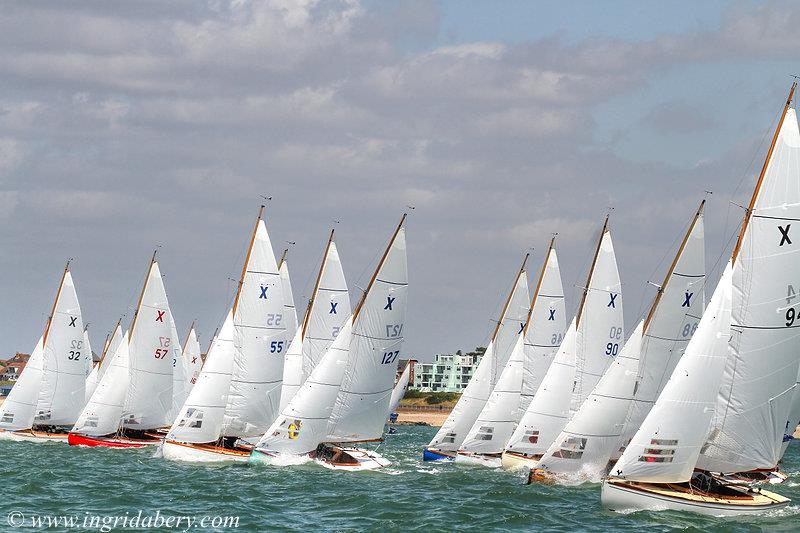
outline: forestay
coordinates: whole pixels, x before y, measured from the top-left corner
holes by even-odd
[[[709,441],[701,456],[698,467],[717,472],[733,472],[774,468],[781,456],[783,438],[787,423],[797,419],[797,414],[790,414],[799,364],[800,316],[797,275],[800,270],[800,234],[794,235],[800,216],[800,136],[795,111],[787,104],[772,151],[755,191],[734,253],[732,314],[730,352],[718,398],[716,412]]]
[[[695,332],[654,406],[610,473],[625,480],[658,483],[677,483],[689,480],[697,463],[701,448],[707,437],[727,356],[731,313],[731,285],[732,269],[729,263]]]

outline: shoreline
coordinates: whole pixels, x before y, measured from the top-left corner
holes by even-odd
[[[426,425],[434,427],[441,427],[449,415],[451,410],[413,410],[405,409],[401,407],[397,411],[398,416],[397,425]]]

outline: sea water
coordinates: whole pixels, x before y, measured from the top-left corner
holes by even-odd
[[[437,431],[429,427],[400,426],[377,450],[394,464],[380,471],[354,473],[330,471],[314,464],[286,467],[241,464],[221,465],[177,463],[158,458],[154,448],[127,450],[70,447],[66,445],[0,442],[3,495],[0,507],[0,531],[33,530],[33,520],[45,530],[49,519],[53,531],[100,531],[103,524],[117,531],[447,531],[629,531],[638,533],[660,531],[800,531],[800,444],[791,444],[783,468],[791,476],[785,484],[773,486],[776,491],[796,501],[790,507],[759,517],[719,519],[681,512],[640,512],[623,515],[603,511],[599,501],[600,487],[596,484],[568,487],[524,484],[524,475],[476,466],[422,461],[422,448]]]

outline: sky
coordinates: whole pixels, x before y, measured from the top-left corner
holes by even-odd
[[[337,243],[354,297],[361,293],[401,213],[410,211],[407,233],[410,288],[403,356],[421,359],[485,344],[524,254],[531,250],[530,279],[534,284],[551,235],[555,232],[568,310],[574,312],[602,221],[608,212],[622,279],[626,327],[631,331],[655,293],[648,281],[659,281],[698,203],[706,197],[707,266],[715,279],[755,182],[793,74],[800,74],[800,6],[790,2],[607,2],[404,0],[141,1],[124,3],[89,0],[59,3],[35,1],[4,4],[0,35],[0,359],[33,349],[45,324],[65,261],[68,257],[95,351],[121,315],[129,322],[152,251],[157,248],[171,307],[182,337],[194,319],[204,347],[230,305],[261,196],[271,196],[265,215],[276,254],[290,241],[289,265],[299,310],[310,293],[330,227],[336,223]]]

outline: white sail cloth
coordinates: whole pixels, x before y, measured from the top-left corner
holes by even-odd
[[[167,439],[191,443],[214,443],[222,436],[225,409],[230,385],[235,351],[234,346],[234,330],[232,313],[230,310],[222,327],[212,343],[199,376],[186,401],[167,435]]]
[[[800,218],[800,134],[794,109],[788,108],[752,209],[733,268],[733,292],[730,352],[719,394],[709,442],[702,454],[698,466],[716,472],[735,472],[775,467],[781,455],[784,432],[790,414],[800,359],[797,346],[800,339],[800,299],[795,276],[800,269],[800,233],[797,237],[792,229]]]
[[[279,270],[282,286],[282,291],[284,302],[284,318],[286,326],[286,338],[289,339],[293,338],[298,327],[298,320],[289,273],[287,261],[284,259],[280,265]]]
[[[36,414],[36,407],[42,380],[43,368],[43,335],[37,343],[23,371],[17,380],[8,396],[0,407],[0,429],[12,431],[31,428]]]
[[[153,259],[148,273],[130,333],[129,344],[129,371],[130,375],[123,414],[123,426],[135,430],[144,430],[160,428],[170,424],[173,401],[173,364],[177,342],[173,338],[174,327],[168,301],[158,263]]]
[[[82,411],[72,431],[81,434],[91,436],[103,436],[115,434],[119,429],[124,408],[126,395],[130,378],[128,341],[129,335],[127,331],[120,339],[116,349],[113,353],[108,351],[103,363],[105,367],[95,391],[90,400]]]
[[[230,388],[223,427],[223,436],[250,437],[260,437],[278,413],[285,353],[290,340],[287,336],[282,281],[264,220],[259,219],[250,248],[233,317],[235,355]]]
[[[731,313],[732,269],[729,263],[695,332],[658,399],[620,458],[611,470],[611,475],[633,481],[660,483],[686,482],[690,479],[707,436],[716,405],[716,400],[727,357]]]
[[[319,281],[308,308],[303,327],[299,328],[290,345],[286,356],[281,396],[281,413],[294,396],[324,355],[352,312],[350,299],[343,269],[335,242],[330,241],[320,267]]]
[[[399,405],[408,388],[411,371],[411,364],[409,361],[406,365],[403,371],[397,381],[393,389],[390,403],[389,414],[395,412]]]
[[[502,452],[549,367],[563,338],[565,325],[565,311],[563,290],[559,267],[555,250],[550,248],[538,287],[538,291],[534,296],[529,321],[518,337],[516,345],[486,404],[464,440],[460,450],[475,453],[491,454]]]
[[[189,393],[196,383],[201,371],[203,364],[200,345],[197,338],[196,329],[192,327],[187,338],[185,345],[182,351],[183,358],[184,358],[189,378],[189,386]]]
[[[64,275],[45,335],[44,350],[43,375],[37,405],[34,425],[61,426],[73,426],[85,403],[85,388],[87,373],[87,365],[91,364],[91,350],[87,351],[84,345],[83,325],[80,307],[71,274],[67,269]]]
[[[508,302],[501,315],[496,329],[478,366],[456,405],[442,426],[429,444],[431,448],[454,453],[458,450],[486,404],[501,372],[508,362],[516,344],[516,339],[524,327],[530,302],[526,271],[522,269],[518,274]]]

